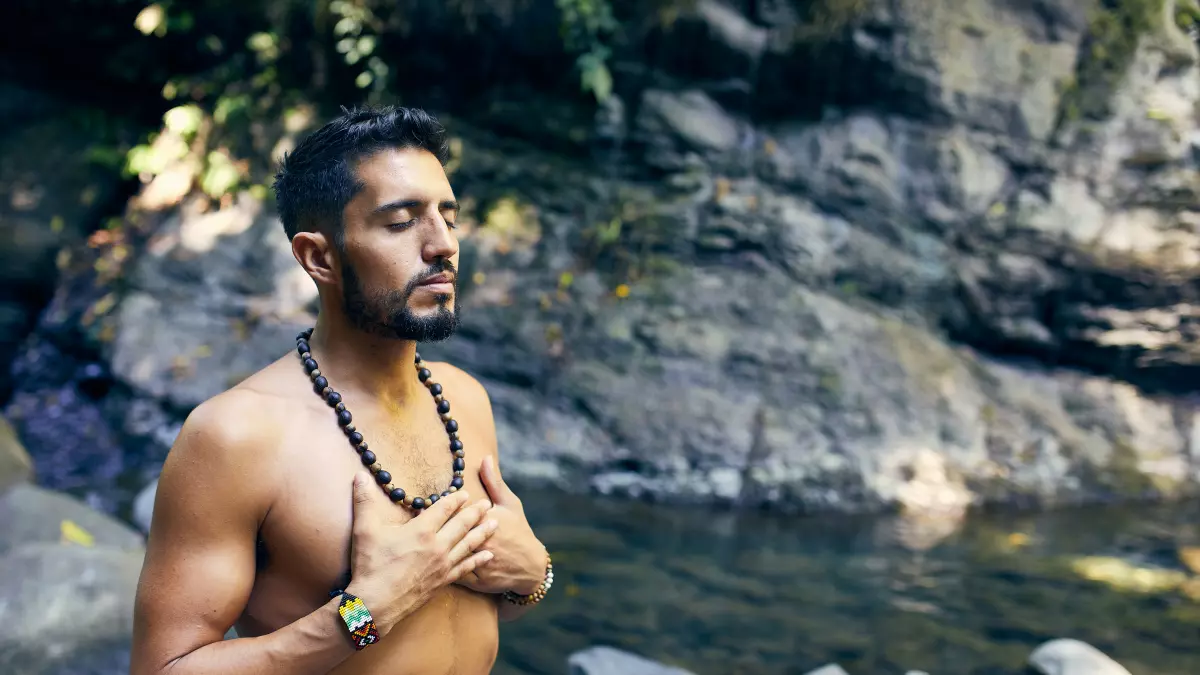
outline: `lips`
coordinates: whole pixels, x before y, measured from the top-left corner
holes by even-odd
[[[454,280],[454,275],[446,272],[442,272],[426,279],[420,282],[419,286],[423,286],[443,284],[453,284]]]

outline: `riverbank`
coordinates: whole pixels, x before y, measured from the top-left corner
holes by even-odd
[[[556,559],[556,586],[546,601],[519,622],[504,625],[496,675],[557,675],[573,655],[596,645],[609,645],[700,675],[803,673],[834,663],[851,675],[921,671],[936,675],[1018,675],[1040,645],[1067,636],[1095,646],[1136,675],[1195,675],[1200,666],[1200,503],[1092,508],[1046,512],[970,514],[963,518],[850,516],[787,517],[777,514],[679,507],[520,488],[529,518]],[[0,537],[0,620],[13,628],[0,635],[0,671],[20,675],[114,675],[126,668],[133,595],[142,552],[142,533],[69,497],[27,485],[20,476],[0,497],[0,518],[10,525]],[[49,643],[31,638],[53,628],[57,638]],[[39,622],[23,618],[36,600]]]

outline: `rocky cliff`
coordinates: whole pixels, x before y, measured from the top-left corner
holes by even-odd
[[[607,66],[614,87],[596,107],[531,82],[481,89],[465,104],[429,93],[455,137],[452,181],[472,214],[463,227],[464,326],[458,338],[426,350],[479,376],[492,394],[508,476],[567,489],[800,510],[950,509],[981,503],[1053,504],[1190,495],[1200,486],[1200,409],[1193,395],[1200,357],[1200,210],[1197,49],[1185,33],[1191,5],[1150,0],[892,0],[697,2],[664,4],[649,27],[625,33]],[[188,409],[286,351],[295,330],[311,322],[315,289],[296,268],[264,190],[269,158],[321,120],[321,108],[292,103],[279,119],[244,125],[242,146],[220,145],[238,117],[200,105],[175,108],[146,152],[142,186],[120,223],[63,254],[55,297],[13,364],[15,394],[7,407],[47,484],[85,492],[117,481],[129,490],[151,477]],[[479,44],[482,54],[551,61],[561,48],[512,37],[549,9],[534,1]],[[400,61],[397,91],[414,92],[418,66]],[[463,72],[470,88],[491,65]]]

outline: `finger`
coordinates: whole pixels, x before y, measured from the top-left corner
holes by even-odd
[[[465,490],[460,490],[440,499],[432,505],[425,508],[423,513],[417,520],[423,527],[427,527],[436,532],[467,503],[468,495]]]
[[[485,565],[492,560],[494,556],[491,551],[479,551],[461,562],[450,571],[449,580],[452,583],[457,581],[465,575],[471,573]]]
[[[376,488],[374,482],[368,474],[360,472],[355,474],[352,484],[352,502],[353,516],[352,529],[354,533],[359,533],[368,523],[368,514],[374,505]]]
[[[489,519],[470,530],[452,549],[449,558],[452,563],[457,563],[466,558],[482,546],[498,529],[498,522]]]
[[[496,462],[492,456],[488,456],[482,461],[480,472],[481,481],[493,502],[498,505],[509,505],[515,496],[503,480]]]
[[[464,509],[449,520],[438,534],[438,538],[446,550],[450,549],[466,536],[470,530],[480,524],[491,507],[490,503],[486,500],[480,500],[474,504]]]

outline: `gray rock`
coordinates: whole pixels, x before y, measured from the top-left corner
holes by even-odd
[[[88,546],[35,543],[21,546],[0,557],[0,620],[6,628],[0,635],[0,671],[17,675],[39,675],[70,663],[90,650],[131,638],[134,595],[144,552],[103,546]]]
[[[836,664],[829,664],[809,672],[805,675],[848,675],[848,673],[840,666]]]
[[[570,675],[692,675],[689,671],[661,664],[636,655],[606,646],[596,646],[570,654],[568,661]]]
[[[108,549],[131,551],[139,551],[145,542],[143,536],[120,521],[92,509],[72,497],[27,484],[20,484],[0,496],[0,521],[6,525],[0,529],[0,555],[25,545],[40,544],[55,544],[64,540],[64,536],[77,528],[90,537],[94,545]]]
[[[1042,644],[1031,653],[1028,664],[1044,675],[1131,675],[1127,669],[1089,644],[1074,639],[1057,639]]]
[[[132,511],[132,518],[135,524],[145,533],[149,533],[151,525],[158,480],[155,479],[138,493],[134,501]]]

